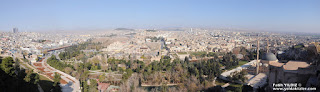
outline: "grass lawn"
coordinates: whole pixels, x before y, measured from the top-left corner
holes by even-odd
[[[231,84],[228,86],[235,87],[242,87],[242,85],[240,84],[229,83]]]
[[[227,82],[223,80],[219,79],[218,78],[215,82],[216,85],[220,85],[221,86],[226,84],[227,83],[231,84],[229,86],[225,88],[226,90],[226,92],[235,92],[240,90],[236,90],[242,87],[242,84],[238,84],[230,82]]]
[[[239,61],[237,66],[234,66],[229,69],[226,70],[231,70],[235,68],[243,65],[249,62],[247,61]]]
[[[46,77],[42,75],[40,75],[40,80],[43,80],[52,81]]]
[[[200,52],[188,52],[192,54],[191,55],[195,56],[198,57],[196,56],[201,57],[206,56],[207,52],[203,51],[198,51]]]
[[[302,45],[297,45],[293,47],[296,49],[297,48],[302,48],[304,46]]]
[[[242,85],[240,84],[229,83],[231,84],[229,86],[225,88],[227,91],[228,92],[238,92],[242,90],[241,87],[242,89]]]
[[[215,82],[216,85],[220,85],[221,86],[225,84],[226,84],[226,83],[222,81],[217,79]]]
[[[249,62],[247,61],[239,61],[239,65],[238,66],[244,65],[245,64]]]
[[[187,52],[176,52],[179,54],[187,54]]]

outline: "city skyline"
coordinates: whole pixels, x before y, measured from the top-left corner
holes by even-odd
[[[95,0],[91,1],[77,0],[56,0],[52,1],[34,0],[27,1],[17,0],[13,1],[1,1],[0,7],[0,92],[201,92],[264,92],[287,91],[297,91],[318,92],[320,86],[320,1],[312,0],[299,1],[295,0],[187,0],[121,0],[113,1]]]
[[[295,1],[287,0],[279,1],[275,0],[267,1],[257,1],[245,0],[243,1],[155,1],[94,1],[90,2],[78,1],[3,1],[0,5],[0,12],[1,16],[0,31],[11,31],[13,27],[19,28],[21,32],[28,31],[36,31],[40,32],[45,31],[68,30],[93,30],[110,29],[122,27],[129,28],[161,28],[184,27],[213,28],[236,28],[282,32],[304,32],[319,33],[320,8],[317,4],[320,2],[315,0],[301,1]]]

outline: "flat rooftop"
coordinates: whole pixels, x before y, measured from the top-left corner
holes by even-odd
[[[284,69],[287,70],[298,70],[300,68],[306,68],[310,66],[311,65],[307,63],[302,61],[290,61],[288,62],[284,65],[283,66]]]
[[[267,75],[264,73],[259,73],[259,74],[255,76],[250,80],[248,80],[248,85],[252,86],[254,88],[258,88],[263,86],[267,84]]]

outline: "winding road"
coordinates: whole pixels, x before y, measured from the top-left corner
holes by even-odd
[[[38,62],[33,62],[32,65],[38,70],[42,72],[42,74],[44,74],[48,77],[53,80],[54,78],[54,74],[57,73],[61,75],[60,85],[62,89],[61,88],[62,92],[81,92],[80,85],[80,81],[74,77],[72,77],[72,76],[65,73],[59,70],[54,68],[47,64],[47,59],[50,58],[51,55],[55,53],[54,50],[50,50],[54,52],[51,52]],[[55,50],[57,50],[56,48]]]

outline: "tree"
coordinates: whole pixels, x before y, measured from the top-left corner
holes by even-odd
[[[17,75],[18,76],[14,75],[15,76],[9,75],[10,73],[11,72],[7,73],[3,70],[6,69],[1,66],[3,65],[2,63],[9,63],[6,61],[7,62],[2,62],[2,57],[0,57],[0,63],[1,61],[0,70],[0,92],[22,92],[20,91],[27,92],[38,92],[38,88],[37,85],[36,85],[31,82],[30,83],[31,79],[31,77],[29,81],[30,82],[26,82],[24,79],[26,75],[26,72],[24,70],[20,70],[17,74]],[[12,65],[11,67],[13,72],[16,71],[13,67]],[[5,64],[7,65],[9,64]],[[14,73],[12,73],[14,74],[16,73]]]
[[[89,92],[89,87],[86,81],[82,81],[84,82],[81,82],[82,86],[82,91],[85,92]]]
[[[132,74],[134,72],[130,69],[126,69],[126,74],[125,72],[122,76],[122,80],[126,81]]]
[[[64,71],[64,69],[67,67],[71,67],[69,68],[74,67],[72,65],[62,62],[61,62],[57,59],[55,55],[52,55],[51,57],[47,59],[47,63],[51,66],[59,70]],[[71,70],[73,70],[72,68]]]
[[[7,57],[3,59],[1,64],[2,70],[4,70],[6,74],[10,74],[8,75],[12,76],[14,75],[14,70],[15,72],[13,65],[13,58],[11,57]]]
[[[40,59],[40,57],[36,57],[36,61],[39,61]]]
[[[25,81],[31,83],[35,84],[39,83],[40,79],[40,76],[38,74],[34,73],[33,74],[33,70],[29,70],[25,72],[27,72],[27,74],[24,79]]]
[[[194,75],[197,77],[199,77],[199,71],[196,67],[194,70]]]
[[[71,74],[73,70],[73,69],[69,67],[65,67],[67,68],[64,68],[64,70],[67,74]]]
[[[89,74],[89,71],[87,69],[83,69],[85,70],[81,71],[81,75],[79,79],[82,81],[84,81],[88,78]]]
[[[99,75],[99,81],[101,82],[105,80],[105,73],[101,75]]]
[[[20,70],[20,62],[18,58],[15,58],[15,69],[18,73]]]
[[[100,61],[97,57],[93,57],[95,58],[91,58],[93,59],[91,60],[94,65],[100,64],[99,63]]]
[[[242,92],[242,85],[241,87],[237,87],[235,88],[235,92]],[[261,92],[260,90],[259,92]]]
[[[24,78],[24,79],[26,82],[30,82],[32,79],[32,75],[31,77],[32,73],[33,70],[28,70],[27,72],[26,70],[27,74]]]
[[[40,76],[38,74],[34,73],[33,72],[34,78],[33,77],[34,81],[33,83],[35,84],[39,83],[40,79]]]
[[[90,83],[89,90],[91,92],[98,92],[97,87],[97,81],[93,79],[90,79]]]
[[[239,81],[243,83],[247,81],[247,77],[244,76],[248,73],[245,71],[241,71],[239,72],[235,72],[231,74],[231,77],[230,75],[231,80],[235,81]]]
[[[120,69],[118,69],[120,73],[123,73],[124,71],[125,70],[121,67],[117,67]]]
[[[54,77],[54,82],[53,86],[57,86],[58,83],[61,79],[61,75],[55,72]]]
[[[161,92],[167,92],[168,91],[168,87],[166,83],[163,83],[161,86]]]

